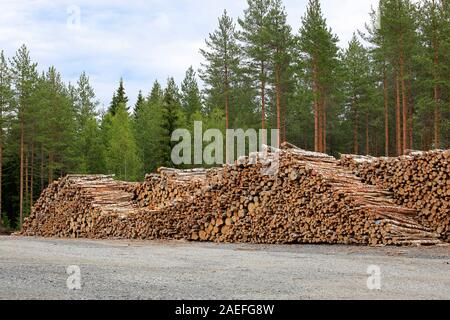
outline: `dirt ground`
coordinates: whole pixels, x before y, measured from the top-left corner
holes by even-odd
[[[105,241],[28,238],[9,236],[0,236],[0,299],[296,299],[450,299],[450,250],[449,246],[416,248],[402,247],[384,247],[380,248],[319,245],[297,245],[283,246],[174,242],[109,240]]]

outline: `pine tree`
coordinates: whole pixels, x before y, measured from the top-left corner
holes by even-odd
[[[442,111],[445,104],[445,92],[448,92],[449,85],[448,84],[450,80],[448,76],[450,71],[448,56],[448,51],[449,47],[448,43],[449,39],[448,32],[449,17],[448,8],[445,7],[445,2],[436,0],[425,0],[419,8],[420,12],[420,36],[423,46],[423,50],[420,59],[423,74],[419,80],[421,83],[420,107],[420,112],[426,118],[431,117],[434,119],[433,124],[433,144],[435,148],[440,148],[442,144],[441,140],[442,130]],[[429,110],[433,110],[433,114],[429,114]]]
[[[388,35],[386,33],[387,28],[382,23],[383,10],[384,4],[382,0],[379,3],[377,10],[372,9],[370,15],[371,19],[370,24],[366,24],[366,28],[368,33],[367,35],[360,33],[366,41],[368,41],[372,46],[370,49],[371,58],[380,75],[379,80],[382,84],[383,97],[384,119],[384,156],[390,156],[390,112],[391,108],[389,107],[391,102],[390,99],[389,80],[394,72],[389,57],[391,55],[389,47],[386,40]]]
[[[287,23],[287,14],[280,0],[273,0],[268,17],[269,43],[272,54],[271,53],[273,80],[272,82],[275,89],[276,113],[276,127],[279,131],[278,141],[278,145],[286,140],[286,125],[284,121],[285,118],[283,114],[282,105],[286,98],[288,85],[292,77],[290,64],[291,60],[293,42],[293,38],[291,32],[291,28]]]
[[[338,39],[327,26],[326,21],[323,16],[319,0],[309,0],[306,14],[302,19],[302,25],[300,29],[298,41],[298,49],[302,60],[302,66],[305,70],[304,74],[313,91],[314,129],[315,150],[319,152],[326,152],[327,120],[327,105],[330,101],[336,84],[336,77],[335,73],[338,64],[337,57],[338,50],[337,45]]]
[[[26,119],[28,115],[29,108],[31,108],[31,96],[37,79],[36,64],[31,62],[29,51],[25,45],[22,45],[16,53],[11,62],[11,68],[13,76],[14,89],[16,110],[18,117],[20,129],[20,147],[19,156],[20,160],[19,195],[19,226],[22,227],[24,207],[24,189],[25,167],[25,160],[26,156],[25,147],[25,142],[27,130],[26,125]]]
[[[237,115],[235,111],[237,106],[235,86],[239,81],[239,71],[240,49],[237,42],[237,34],[233,20],[228,15],[226,9],[218,20],[219,24],[218,29],[213,32],[205,42],[207,49],[201,49],[200,51],[206,61],[202,66],[200,76],[206,86],[205,90],[207,111],[208,113],[217,107],[223,108],[225,115],[225,127],[230,129],[230,114]],[[233,102],[234,106],[230,106]]]
[[[202,111],[202,100],[200,92],[197,81],[195,77],[196,76],[192,66],[187,70],[184,79],[181,85],[181,104],[182,108],[186,115],[189,124],[191,122],[191,117],[194,113]]]
[[[11,73],[3,52],[1,50],[0,57],[0,226],[2,226],[2,215],[3,179],[3,159],[4,137],[4,131],[9,127],[11,119],[12,106],[12,102]]]
[[[374,81],[372,76],[370,67],[372,63],[369,57],[369,53],[362,45],[354,34],[344,55],[344,72],[345,76],[344,87],[344,91],[346,98],[346,118],[351,120],[353,124],[353,154],[361,154],[360,143],[361,129],[364,118],[366,123],[365,133],[366,137],[366,154],[369,154],[369,136],[368,138],[370,104],[373,100],[374,90]]]
[[[243,48],[245,55],[245,70],[251,80],[258,84],[260,92],[261,116],[261,128],[265,130],[266,126],[267,84],[269,75],[268,72],[271,55],[269,43],[270,32],[269,25],[269,14],[271,7],[271,0],[247,0],[248,7],[244,12],[244,18],[238,20],[242,30],[240,34],[240,39],[244,44]]]
[[[384,37],[384,44],[387,48],[386,53],[395,73],[396,93],[396,147],[398,155],[404,154],[405,150],[411,147],[409,139],[409,132],[411,125],[411,113],[410,96],[407,89],[408,81],[412,79],[412,67],[413,58],[416,54],[417,45],[417,41],[415,13],[415,6],[408,0],[385,0],[380,3],[380,23]]]

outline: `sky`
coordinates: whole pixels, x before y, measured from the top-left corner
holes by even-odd
[[[123,78],[126,91],[131,103],[135,101],[140,89],[147,95],[156,79],[164,86],[168,77],[173,76],[178,83],[182,82],[186,70],[192,65],[197,71],[202,61],[202,57],[199,51],[208,35],[216,29],[218,18],[225,8],[234,19],[241,16],[246,6],[247,0],[54,0],[0,0],[0,50],[4,50],[6,56],[11,57],[22,44],[26,44],[30,51],[33,61],[38,63],[39,71],[45,70],[54,65],[65,81],[75,83],[83,70],[87,73],[101,106],[107,107],[121,77]],[[341,47],[345,47],[356,30],[364,30],[365,23],[369,21],[369,14],[371,7],[375,7],[379,0],[321,0],[322,8],[328,24],[339,38]],[[301,20],[306,10],[307,0],[284,0],[289,22],[294,32],[298,32]]]

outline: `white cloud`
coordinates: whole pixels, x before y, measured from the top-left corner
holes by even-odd
[[[218,18],[225,8],[233,18],[241,15],[246,6],[246,0],[129,0],[125,2],[121,0],[64,0],[60,1],[40,0],[1,0],[0,23],[0,49],[5,49],[7,56],[12,56],[17,48],[24,42],[30,49],[34,60],[38,62],[41,69],[45,69],[54,64],[65,80],[74,82],[83,69],[89,74],[100,100],[107,105],[113,92],[116,88],[120,77],[124,78],[126,89],[131,101],[134,101],[140,88],[147,94],[155,78],[164,84],[168,76],[174,76],[177,81],[181,81],[185,71],[191,64],[197,70],[201,61],[199,50],[208,34],[216,28]],[[379,0],[322,0],[324,13],[332,29],[341,38],[341,45],[345,45],[357,29],[363,29],[371,6],[376,4]],[[293,31],[297,32],[300,25],[300,19],[305,14],[307,0],[284,0]],[[73,5],[80,7],[80,28],[68,28],[67,22],[74,10],[68,14],[67,9]]]

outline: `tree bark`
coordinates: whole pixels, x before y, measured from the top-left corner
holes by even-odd
[[[278,65],[277,64],[275,73],[276,83],[276,99],[277,127],[278,131],[277,136],[277,147],[281,146],[281,139],[280,135],[281,131],[281,89],[280,80],[281,82],[280,70],[280,66]]]
[[[396,142],[397,156],[401,155],[402,153],[402,146],[401,127],[401,115],[400,88],[400,81],[398,71],[396,73]]]
[[[402,105],[402,120],[403,124],[402,149],[402,154],[404,154],[405,150],[409,148],[408,143],[408,111],[407,96],[407,92],[405,83],[404,70],[404,58],[403,53],[401,53],[400,60],[400,77],[401,83]]]
[[[440,125],[441,121],[440,106],[440,88],[438,82],[438,76],[439,54],[437,41],[434,41],[433,45],[434,49],[434,57],[433,61],[434,67],[434,79],[435,83],[434,88],[434,101],[435,105],[434,116],[434,148],[439,150],[441,144],[440,139]]]
[[[2,176],[3,162],[3,129],[4,128],[0,127],[0,226],[2,226],[2,186],[2,182],[3,174]],[[0,118],[2,117],[1,112],[0,110]]]
[[[313,96],[314,102],[314,148],[316,152],[320,152],[319,135],[319,104],[318,99],[319,101],[318,93],[317,72],[317,66],[315,61],[313,59],[313,92],[314,98]]]
[[[19,219],[20,229],[22,228],[23,220],[23,195],[24,187],[23,183],[24,173],[24,121],[22,113],[20,116],[20,181],[19,186],[20,184],[19,191]]]
[[[327,119],[326,104],[325,99],[324,97],[322,104],[322,116],[323,120],[322,129],[322,137],[323,141],[322,146],[322,152],[325,153],[327,152]]]
[[[265,127],[265,71],[264,62],[261,62],[261,90],[262,108],[262,129],[265,129],[266,125]]]
[[[49,152],[48,165],[48,180],[50,184],[53,180],[53,170],[52,165],[53,167],[53,156],[52,152]]]
[[[370,140],[369,133],[369,116],[367,111],[366,114],[366,155],[370,155],[370,151],[369,140]]]
[[[24,202],[27,206],[29,203],[29,162],[28,145],[26,145],[25,148],[26,149],[25,156],[25,191],[24,195],[25,197]]]
[[[34,140],[32,140],[31,149],[31,164],[30,171],[31,169],[30,178],[30,213],[33,206],[34,187],[34,159],[35,145]]]
[[[355,106],[355,102],[353,101],[354,119],[353,138],[354,149],[353,153],[356,155],[360,154],[359,153],[359,149],[358,132],[358,122],[359,120],[358,113]]]
[[[229,66],[225,65],[225,104],[226,122],[226,129],[229,129],[229,95],[228,73],[228,67]]]
[[[44,188],[44,160],[45,162],[44,153],[44,148],[42,143],[41,146],[41,156],[40,173],[40,192],[42,192]]]
[[[385,135],[385,156],[389,157],[389,118],[388,91],[387,76],[386,63],[384,63],[383,75],[384,77],[383,85],[384,95],[384,109]]]

